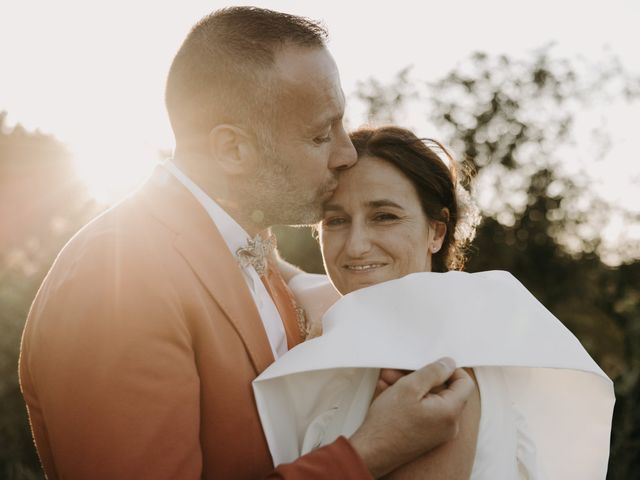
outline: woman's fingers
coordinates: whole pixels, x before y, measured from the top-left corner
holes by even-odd
[[[462,377],[455,369],[455,362],[451,359],[445,357],[434,364],[431,368],[418,371],[418,382],[423,382],[422,384],[426,390],[420,396],[424,396],[430,393],[439,393],[447,389],[447,381],[455,378],[451,375],[456,375],[455,379],[463,378],[467,374],[462,371]],[[412,372],[408,370],[392,369],[381,369],[379,378],[374,393],[374,399],[381,393],[401,379]],[[463,388],[463,385],[457,388]]]
[[[410,372],[409,370],[387,369],[381,369],[378,381],[374,393],[373,398],[374,400],[377,396]]]

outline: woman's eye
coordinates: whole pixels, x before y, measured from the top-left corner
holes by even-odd
[[[346,219],[343,217],[331,217],[323,220],[322,224],[326,227],[335,227],[340,226],[346,223]]]

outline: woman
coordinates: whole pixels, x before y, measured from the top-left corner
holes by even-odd
[[[446,166],[433,149],[405,130],[393,126],[378,130],[360,130],[353,133],[351,138],[359,157],[358,165],[341,175],[339,186],[333,197],[324,207],[324,218],[320,227],[320,241],[326,270],[335,288],[344,295],[361,288],[402,277],[410,273],[435,271],[442,272],[463,267],[463,247],[472,239],[478,214],[459,215],[459,202],[454,188],[456,184],[454,163],[450,155],[451,170]],[[469,478],[474,457],[480,414],[479,393],[476,387],[476,392],[470,399],[461,419],[461,430],[456,439],[396,473],[393,478]],[[441,145],[431,141],[432,145],[447,153]],[[461,228],[455,233],[459,223],[466,226]],[[466,204],[468,213],[472,205]]]
[[[465,409],[458,438],[393,473],[394,478],[605,478],[612,399],[611,383],[567,331],[512,278],[502,272],[429,274],[420,272],[445,272],[463,267],[463,248],[472,239],[478,215],[469,205],[467,193],[457,185],[453,160],[449,169],[434,149],[447,153],[436,141],[423,142],[403,128],[389,127],[356,131],[351,136],[359,156],[358,164],[340,174],[339,188],[327,203],[319,235],[326,270],[333,285],[344,297],[324,317],[325,334],[289,352],[259,377],[254,385],[263,424],[276,463],[355,430],[364,417],[376,385],[378,370],[370,367],[412,368],[428,359],[427,354],[452,356],[460,365],[472,367],[478,390]],[[332,291],[321,276],[299,275],[290,284],[307,309],[323,309],[334,300]],[[559,443],[573,438],[584,416],[578,411],[586,401],[597,428],[585,432],[570,446]],[[556,382],[576,392],[558,399]],[[576,466],[576,459],[595,449],[599,452]],[[530,367],[565,368],[560,373]],[[568,368],[590,372],[584,375]]]

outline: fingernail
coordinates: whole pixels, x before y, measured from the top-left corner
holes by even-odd
[[[443,364],[446,368],[453,370],[456,368],[456,364],[455,360],[449,357],[444,357],[440,359],[439,358],[438,362]]]

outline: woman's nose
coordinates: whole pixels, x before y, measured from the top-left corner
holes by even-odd
[[[372,244],[371,239],[366,227],[355,225],[352,222],[352,226],[349,232],[347,239],[345,251],[350,258],[359,258],[365,255],[371,250]]]

